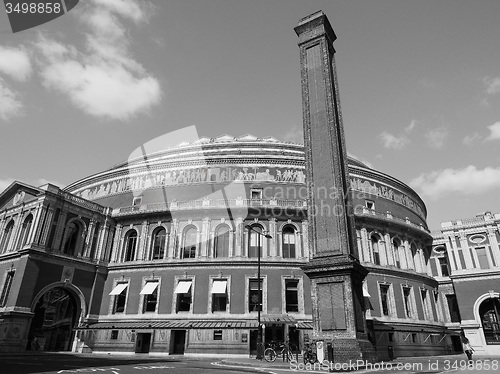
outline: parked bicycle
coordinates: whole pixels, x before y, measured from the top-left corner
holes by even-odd
[[[269,362],[274,362],[278,358],[283,358],[284,361],[289,361],[293,359],[293,353],[290,348],[288,342],[284,343],[270,342],[269,347],[265,349],[264,354],[264,358]]]
[[[304,345],[303,358],[304,364],[309,364],[307,363],[313,364],[317,361],[316,346],[314,342],[312,343],[305,343]]]

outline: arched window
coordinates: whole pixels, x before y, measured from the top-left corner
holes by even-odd
[[[14,226],[14,220],[11,220],[7,225],[5,229],[4,230],[0,247],[0,253],[3,253],[7,251],[9,242],[12,235],[13,230]]]
[[[135,258],[135,254],[138,236],[137,237],[137,232],[134,230],[130,230],[126,233],[125,237],[124,246],[124,250],[125,254],[124,259],[125,262],[129,261],[133,261]]]
[[[373,263],[377,265],[380,265],[380,261],[379,244],[379,237],[376,235],[372,235],[371,237],[372,253],[373,259]]]
[[[282,231],[282,257],[285,258],[295,258],[296,256],[296,242],[295,231],[294,227],[290,226],[286,226]]]
[[[190,258],[196,258],[197,238],[197,230],[195,227],[191,226],[184,231],[183,246],[181,250],[181,259]]]
[[[18,244],[17,248],[19,249],[23,247],[27,242],[29,234],[31,229],[33,218],[33,217],[30,213],[25,219],[22,225],[21,232],[19,237]]]
[[[500,340],[500,303],[498,298],[489,298],[482,302],[479,308],[479,312],[483,328],[484,335],[485,339],[487,345],[493,345],[497,344]]]
[[[219,258],[225,258],[229,257],[229,248],[230,232],[228,226],[222,226],[217,229],[216,234],[214,241],[214,257]]]
[[[79,225],[75,221],[71,221],[66,227],[65,240],[63,248],[63,253],[71,255],[77,255],[77,248],[79,245],[80,240],[79,239],[81,231]]]
[[[257,226],[252,226],[252,230],[249,230],[250,236],[249,240],[248,257],[251,258],[256,258],[259,256],[259,252],[262,256],[262,243],[264,239],[262,233],[262,229],[261,227],[256,225]]]
[[[151,260],[163,259],[165,251],[167,239],[167,234],[165,228],[161,227],[155,229],[152,236],[151,249]]]
[[[392,240],[392,245],[393,253],[395,264],[398,268],[401,268],[400,257],[399,252],[399,248],[401,244],[399,240],[395,238],[395,239]]]

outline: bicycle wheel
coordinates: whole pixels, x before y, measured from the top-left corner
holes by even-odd
[[[267,348],[264,352],[264,357],[266,361],[270,362],[274,362],[276,359],[276,352],[271,348]]]
[[[312,352],[309,355],[309,363],[314,364],[316,361],[317,363],[317,357],[316,353]]]

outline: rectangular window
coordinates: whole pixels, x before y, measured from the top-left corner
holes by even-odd
[[[113,340],[117,340],[118,338],[118,330],[111,330],[111,334],[110,339]]]
[[[448,262],[446,257],[441,257],[439,258],[438,258],[441,270],[442,277],[443,276],[449,276],[449,271]]]
[[[285,283],[285,296],[286,308],[286,312],[299,312],[298,297],[298,285],[299,281],[297,280],[287,280]]]
[[[403,299],[405,310],[405,314],[407,318],[411,318],[412,316],[411,297],[411,288],[405,287],[403,287]]]
[[[155,312],[156,310],[158,299],[158,289],[159,281],[147,281],[146,284],[139,294],[144,295],[143,300],[143,313],[148,312]]]
[[[222,330],[214,330],[214,338],[212,339],[217,340],[222,340]]]
[[[489,262],[487,257],[486,248],[484,247],[477,247],[476,250],[476,252],[480,268],[483,269],[489,269],[490,267]]]
[[[227,292],[227,280],[221,280],[214,280],[212,287],[212,312],[225,312],[227,309],[227,303],[228,299]]]
[[[110,293],[109,295],[114,296],[113,307],[112,314],[118,313],[123,313],[125,309],[127,292],[128,283],[124,282],[119,282],[115,287]]]
[[[175,291],[175,294],[177,294],[176,312],[189,312],[191,309],[192,298],[192,294],[191,290],[192,280],[184,280],[179,282]]]
[[[262,199],[262,189],[252,189],[251,192],[251,199],[254,200],[258,200]]]
[[[388,338],[389,342],[393,342],[394,340],[394,333],[388,333]]]
[[[15,271],[11,270],[13,271],[8,271],[7,274],[5,282],[3,287],[2,292],[0,299],[0,307],[4,307],[6,305],[8,297],[9,296],[13,281],[15,273]]]
[[[415,343],[417,342],[417,334],[415,333],[413,333],[411,334],[412,338],[412,342]]]
[[[381,284],[380,287],[380,291],[381,307],[382,315],[387,316],[389,316],[389,295],[388,297],[389,291],[389,285],[385,285]]]
[[[461,319],[457,300],[456,295],[452,294],[448,294],[447,296],[446,294],[447,301],[450,317],[452,323],[460,323]]]
[[[253,280],[249,280],[249,298],[248,302],[249,308],[249,312],[255,311],[259,311],[259,306],[262,302],[262,287],[263,283],[261,278],[260,283],[260,293],[259,290],[259,281],[256,279],[251,279]],[[260,305],[260,310],[262,310],[262,308]]]

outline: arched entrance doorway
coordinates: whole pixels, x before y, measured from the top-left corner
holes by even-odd
[[[33,310],[34,314],[30,329],[29,340],[27,350],[33,350],[56,351],[67,351],[71,350],[74,337],[74,332],[73,328],[79,311],[77,303],[74,296],[66,289],[62,287],[54,287],[43,293],[37,301]]]
[[[479,309],[479,315],[481,319],[486,344],[491,345],[500,345],[500,303],[499,298],[488,298],[481,303]]]

